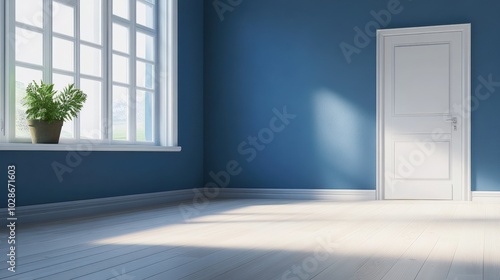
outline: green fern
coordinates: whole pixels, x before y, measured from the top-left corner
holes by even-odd
[[[75,88],[74,84],[69,85],[59,93],[55,90],[53,84],[46,84],[41,81],[39,85],[36,81],[31,82],[26,89],[26,95],[23,100],[25,106],[27,107],[26,114],[27,119],[36,120],[42,120],[50,123],[56,121],[68,121],[77,116],[78,113],[82,108],[88,96],[79,89]]]

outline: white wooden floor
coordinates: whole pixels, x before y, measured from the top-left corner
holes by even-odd
[[[181,279],[253,280],[268,279],[277,280],[370,279],[399,280],[410,279],[433,280],[500,279],[500,204],[409,201],[330,202],[267,200],[227,200],[211,202],[198,217],[185,222],[176,205],[161,208],[104,216],[91,219],[32,227],[18,226],[17,245],[17,273],[7,272],[6,256],[5,231],[2,231],[0,278],[21,280],[36,279],[64,280],[69,279],[104,279],[127,280],[152,279],[168,280]]]

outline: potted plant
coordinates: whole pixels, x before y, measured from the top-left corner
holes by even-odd
[[[45,84],[42,80],[39,84],[34,81],[27,86],[26,95],[23,100],[25,106],[27,107],[26,112],[26,116],[33,144],[41,143],[46,144],[58,144],[61,131],[64,121],[69,121],[76,117],[78,113],[82,108],[88,96],[79,89],[75,88],[74,84],[70,84],[60,92],[54,91],[54,84]]]

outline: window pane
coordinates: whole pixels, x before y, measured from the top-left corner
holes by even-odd
[[[54,89],[58,91],[59,92],[61,91],[69,85],[74,83],[74,77],[72,76],[65,75],[53,73],[53,79]],[[73,139],[74,137],[74,118],[73,120],[64,122],[61,133],[61,139]]]
[[[27,125],[26,117],[25,112],[25,107],[21,104],[23,104],[22,100],[26,94],[26,86],[34,80],[40,83],[43,75],[41,71],[25,68],[20,67],[16,67],[16,73],[15,71],[16,81],[15,104],[15,138],[29,138],[30,136],[29,129]]]
[[[80,88],[83,92],[87,94],[87,100],[84,105],[80,114],[81,138],[84,139],[102,139],[101,122],[101,99],[102,86],[101,82],[92,80],[81,79],[80,84],[81,84]]]
[[[157,56],[156,34],[147,30],[156,28],[157,18],[155,0],[112,0],[109,4],[109,0],[12,0],[12,4],[16,6],[15,42],[15,58],[18,63],[15,66],[16,85],[15,100],[15,135],[29,138],[24,111],[21,100],[25,95],[25,86],[34,79],[39,81],[44,77],[43,73],[50,74],[56,90],[60,91],[69,84],[77,82],[88,97],[80,114],[80,120],[63,124],[62,138],[75,138],[78,134],[83,139],[103,139],[104,133],[103,118],[111,115],[111,131],[113,140],[152,142],[155,134],[156,62]],[[44,26],[43,18],[53,12],[52,26],[48,26],[50,33],[47,39],[41,31]],[[52,48],[45,51],[51,51],[52,60],[45,66],[44,40],[49,41]],[[106,69],[112,71],[111,92],[105,92],[106,84]],[[107,4],[112,5],[111,18],[104,14]],[[43,5],[50,2],[50,10],[44,12]],[[103,101],[109,94],[111,103],[106,105]],[[105,28],[106,21],[113,26],[109,29]],[[41,71],[28,68],[47,69]],[[111,50],[107,50],[103,47],[108,45]],[[106,59],[107,51],[111,57]],[[133,140],[129,135],[136,135]]]
[[[113,46],[113,50],[129,54],[129,30],[127,27],[117,24],[113,24],[113,40],[112,44]]]
[[[61,139],[74,139],[74,121],[75,121],[74,119],[70,121],[65,121],[62,128],[60,136]]]
[[[137,35],[137,57],[148,60],[153,61],[154,61],[155,54],[154,43],[154,38],[151,36],[138,32]]]
[[[102,0],[86,0],[84,1],[80,1],[80,32],[81,40],[101,45],[101,33],[102,17],[101,12]]]
[[[154,28],[154,18],[153,5],[141,2],[142,1],[137,1],[137,23],[150,28]]]
[[[72,76],[65,75],[54,73],[53,74],[53,79],[54,89],[58,91],[61,91],[69,85],[74,83],[74,77]]]
[[[126,19],[129,19],[129,0],[113,0],[113,14]]]
[[[69,36],[74,37],[74,8],[54,1],[53,4],[53,31],[56,33],[63,34]]]
[[[137,137],[137,141],[142,141],[153,142],[153,97],[153,93],[141,91],[138,90],[136,98],[136,111]]]
[[[116,140],[128,140],[128,115],[129,111],[128,104],[128,95],[129,93],[127,88],[115,86],[113,88],[113,139]]]
[[[43,27],[43,0],[27,0],[19,1],[15,1],[16,5],[15,4],[16,16],[16,21],[41,28]]]
[[[152,89],[154,89],[154,65],[152,64],[142,62],[138,61],[137,64],[137,86]]]
[[[57,38],[54,37],[53,42],[53,67],[57,69],[69,71],[74,72],[74,42],[66,40]]]
[[[129,82],[129,59],[126,57],[118,55],[113,55],[113,81],[128,84]]]
[[[82,74],[90,75],[92,76],[101,77],[102,62],[101,55],[101,50],[96,48],[90,47],[82,44],[80,49],[81,53],[80,70]]]
[[[16,43],[15,54],[17,62],[18,61],[39,65],[43,65],[43,35],[40,33],[21,28],[16,28],[16,33],[15,37]]]

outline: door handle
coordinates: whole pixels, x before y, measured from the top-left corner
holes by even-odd
[[[458,118],[456,117],[447,117],[444,121],[446,122],[450,122],[454,124],[455,126],[458,122]]]
[[[458,118],[456,117],[447,117],[443,120],[446,122],[451,122],[453,126],[453,130],[456,131],[458,131],[457,122],[458,124]]]

